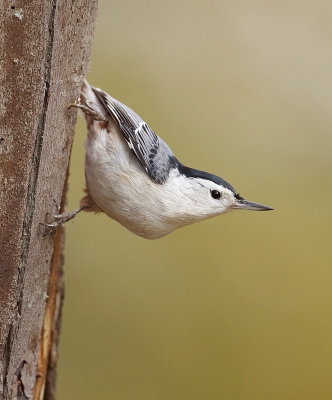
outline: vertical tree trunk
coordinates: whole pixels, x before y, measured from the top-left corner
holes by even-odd
[[[54,399],[55,370],[61,308],[63,293],[62,255],[63,236],[61,231],[43,238],[44,228],[40,225],[48,215],[58,211],[57,206],[64,207],[67,171],[77,111],[68,108],[79,96],[82,81],[87,71],[98,0],[2,0],[0,10],[0,399]]]

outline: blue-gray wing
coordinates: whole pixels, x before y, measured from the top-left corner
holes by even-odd
[[[134,153],[143,166],[150,178],[155,182],[161,184],[165,182],[169,174],[173,153],[164,141],[156,135],[154,131],[132,110],[100,89],[92,88],[94,92],[107,111],[119,125],[120,128],[129,147]]]

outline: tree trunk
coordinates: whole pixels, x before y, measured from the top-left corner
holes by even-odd
[[[44,228],[40,223],[44,222],[48,214],[59,212],[58,207],[63,208],[65,200],[67,172],[77,110],[67,107],[78,98],[83,79],[87,72],[92,37],[98,0],[2,0],[0,10],[0,328],[0,399],[54,399],[55,372],[63,287],[62,257],[63,233],[59,229],[55,235],[43,236]]]

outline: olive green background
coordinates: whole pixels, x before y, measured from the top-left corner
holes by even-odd
[[[163,239],[149,241],[135,236],[104,215],[82,214],[68,224],[66,248],[66,288],[58,379],[58,399],[63,400],[317,400],[332,400],[332,300],[331,199],[332,47],[331,2],[322,0],[280,1],[253,0],[205,1],[174,0],[162,1],[100,1],[89,80],[94,85],[102,88],[137,111],[170,146],[181,162],[217,174],[229,181],[245,198],[274,207],[276,211],[265,213],[237,211],[181,229]],[[72,157],[68,209],[77,208],[84,184],[84,155],[85,123],[79,118]]]

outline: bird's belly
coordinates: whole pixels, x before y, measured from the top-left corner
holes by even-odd
[[[160,186],[151,181],[139,162],[129,149],[122,136],[117,131],[109,133],[103,130],[97,136],[89,137],[86,146],[86,165],[85,170],[87,186],[91,197],[101,210],[134,233],[145,238],[154,239],[165,235],[176,229],[167,219],[165,208],[159,195]]]

